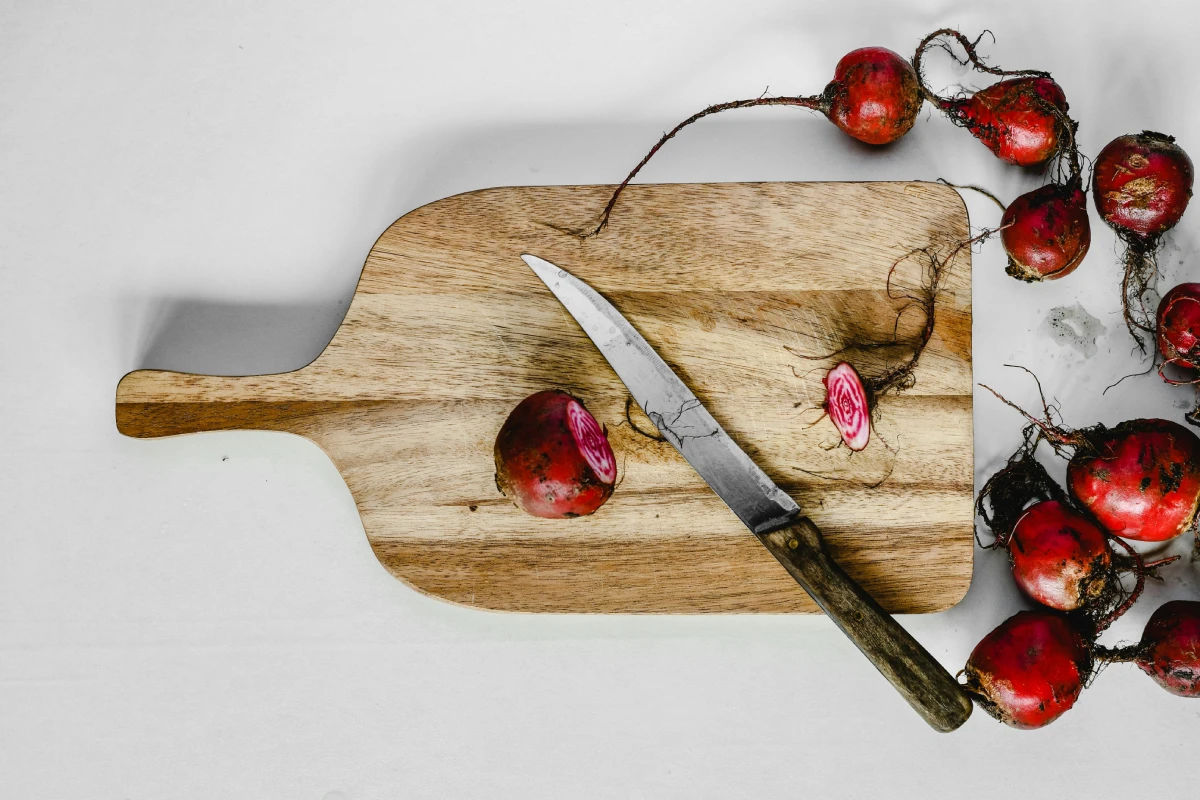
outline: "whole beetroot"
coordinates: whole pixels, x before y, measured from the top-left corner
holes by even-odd
[[[1159,419],[1137,419],[1124,422],[1112,428],[1097,427],[1076,433],[1076,449],[1067,466],[1067,485],[1072,497],[1109,531],[1124,538],[1143,541],[1165,541],[1182,533],[1194,523],[1200,498],[1200,440],[1188,429],[1171,421]]]
[[[550,390],[536,393],[523,400],[510,414],[499,431],[494,448],[497,487],[520,508],[533,515],[548,518],[574,517],[591,514],[612,495],[616,478],[616,460],[603,430],[578,399],[563,391]]]
[[[1177,600],[1166,603],[1156,610],[1145,626],[1136,661],[1137,665],[1168,692],[1185,697],[1200,697],[1200,602]]]
[[[1019,587],[1033,599],[1045,606],[1064,611],[1076,610],[1103,597],[1108,584],[1113,560],[1106,535],[1099,527],[1064,503],[1057,500],[1046,500],[1029,507],[1014,526],[1008,545],[1014,579]]]
[[[1175,142],[1173,137],[1151,131],[1144,131],[1140,134],[1119,136],[1105,146],[1096,159],[1093,172],[1093,194],[1097,209],[1104,221],[1125,237],[1146,240],[1152,239],[1173,227],[1184,213],[1192,193],[1194,170],[1190,158]]]
[[[1063,90],[1046,72],[1035,70],[1005,70],[987,65],[975,50],[979,39],[972,40],[954,29],[944,28],[927,35],[919,45],[913,60],[923,94],[955,123],[965,128],[1002,160],[1021,166],[1042,166],[1067,149],[1074,150],[1074,124],[1067,115],[1068,105]],[[927,50],[936,44],[950,51],[946,39],[957,41],[967,55],[960,63],[969,63],[978,71],[1005,78],[972,94],[953,97],[942,97],[930,90],[924,80],[922,61]]]
[[[1064,615],[1045,609],[1018,612],[984,637],[973,650],[965,667],[966,689],[990,715],[1010,726],[1023,729],[1039,728],[1052,722],[1073,706],[1091,673],[1093,661],[1089,640]]]
[[[1200,368],[1200,283],[1183,283],[1172,288],[1161,300],[1156,315],[1156,339],[1160,353],[1167,363],[1191,369]]]
[[[825,88],[819,108],[841,130],[857,140],[874,145],[888,144],[902,137],[913,125],[923,102],[916,73],[911,65],[897,53],[882,47],[866,47],[849,52],[837,63],[833,79]]]
[[[1001,221],[1000,239],[1008,256],[1007,274],[1029,282],[1058,279],[1071,273],[1082,261],[1090,246],[1090,227],[1085,194],[1079,181],[1072,181],[1067,184],[1051,183],[1020,196],[1006,208]]]
[[[1146,297],[1158,273],[1156,256],[1159,238],[1177,223],[1186,209],[1192,193],[1194,170],[1190,158],[1171,136],[1144,130],[1141,134],[1118,136],[1103,149],[1095,161],[1092,187],[1095,204],[1103,220],[1117,232],[1126,245],[1122,295],[1123,313],[1127,328],[1138,346],[1145,349],[1141,333],[1154,333],[1154,325],[1146,305]]]
[[[965,98],[939,98],[936,105],[955,123],[965,128],[1002,160],[1020,166],[1039,166],[1046,163],[1058,153],[1063,141],[1058,114],[1065,115],[1069,109],[1062,88],[1049,77],[1025,77],[1000,81]]]

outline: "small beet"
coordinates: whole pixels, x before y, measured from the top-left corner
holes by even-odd
[[[1165,541],[1178,535],[1194,524],[1200,499],[1200,438],[1179,424],[1163,419],[1137,419],[1124,422],[1110,429],[1099,426],[1079,433],[1084,438],[1067,465],[1067,482],[1070,495],[1107,530],[1124,538],[1143,541]]]
[[[1104,221],[1124,236],[1145,239],[1151,239],[1172,228],[1184,213],[1191,195],[1194,175],[1193,165],[1187,154],[1175,142],[1173,137],[1150,131],[1145,131],[1139,134],[1119,136],[1104,147],[1096,159],[1093,172],[1093,194],[1097,209]]]
[[[1064,615],[1045,609],[1018,612],[984,637],[972,651],[965,668],[966,688],[987,713],[1008,725],[1023,729],[1039,728],[1052,722],[1073,706],[1091,672],[1093,660],[1088,640]]]
[[[851,450],[861,451],[868,445],[870,434],[870,413],[868,399],[862,380],[857,371],[848,362],[841,362],[828,372],[824,379],[826,391],[825,410],[839,432],[843,441]]]
[[[616,461],[603,429],[578,399],[563,391],[551,390],[535,393],[518,404],[501,427],[495,443],[496,484],[518,507],[535,516],[551,518],[574,517],[591,514],[612,495],[616,478]]]
[[[940,98],[937,105],[956,123],[963,126],[1002,160],[1021,166],[1040,166],[1058,154],[1062,145],[1060,116],[1067,114],[1068,106],[1062,88],[1049,77],[1025,77],[1004,80],[987,87],[966,98]]]
[[[855,139],[873,145],[889,144],[903,136],[913,125],[923,102],[916,73],[911,65],[897,53],[883,47],[866,47],[849,52],[837,64],[833,79],[824,90],[822,110],[837,127]]]
[[[1162,298],[1157,311],[1156,337],[1159,350],[1166,362],[1193,369],[1200,368],[1200,283],[1183,283],[1174,287]]]
[[[1071,273],[1082,261],[1090,246],[1090,227],[1085,194],[1080,183],[1072,181],[1066,185],[1052,183],[1020,196],[1009,205],[1003,214],[1000,233],[1002,243],[1008,256],[1007,273],[1016,278],[1031,282],[1061,278]]]
[[[1047,499],[1028,508],[1014,526],[1008,545],[1014,579],[1020,588],[1033,599],[1045,606],[1064,611],[1075,610],[1101,598],[1105,591],[1113,561],[1105,533],[1088,519],[1060,501]]]
[[[736,109],[764,106],[790,106],[819,111],[846,134],[862,142],[874,145],[888,144],[903,136],[913,125],[923,103],[920,83],[912,66],[900,55],[884,47],[865,47],[847,53],[837,64],[834,76],[820,95],[760,97],[714,104],[690,116],[665,133],[613,191],[595,228],[579,235],[583,238],[599,234],[607,225],[619,197],[627,186],[662,146],[686,127],[709,115]]]
[[[1170,693],[1186,697],[1200,697],[1200,602],[1176,600],[1167,603],[1158,608],[1150,618],[1144,630],[1136,661],[1137,665]]]

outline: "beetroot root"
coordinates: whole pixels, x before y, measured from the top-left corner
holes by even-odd
[[[984,637],[973,650],[965,667],[966,689],[988,714],[1010,726],[1023,729],[1039,728],[1052,722],[1073,706],[1091,673],[1093,662],[1089,639],[1066,617],[1045,608],[1018,612]]]
[[[1089,248],[1091,240],[1086,198],[1079,181],[1064,184],[1051,183],[1020,196],[1007,207],[1002,218],[1000,234],[1008,259],[1007,273],[1013,277],[1029,282],[1058,279],[1072,273],[1082,261]]]
[[[688,117],[662,136],[612,193],[596,227],[580,237],[596,236],[606,227],[619,197],[626,187],[663,145],[686,127],[709,115],[736,109],[763,106],[793,106],[818,111],[849,136],[871,145],[885,145],[903,136],[913,125],[923,103],[923,98],[915,70],[903,57],[885,47],[864,47],[847,53],[836,65],[834,77],[819,96],[803,96],[761,97],[714,104]]]
[[[1200,602],[1176,600],[1167,603],[1157,609],[1148,621],[1144,630],[1136,661],[1139,667],[1170,693],[1186,697],[1200,697]]]
[[[1030,597],[1045,606],[1064,611],[1075,610],[1102,598],[1108,585],[1112,559],[1106,535],[1099,527],[1064,503],[1056,500],[1046,500],[1029,507],[1014,526],[1008,545],[1014,579],[1020,588]]]
[[[1126,326],[1139,348],[1145,350],[1141,332],[1151,333],[1155,330],[1146,305],[1146,296],[1158,273],[1156,255],[1159,237],[1178,222],[1186,208],[1192,192],[1194,170],[1190,158],[1174,141],[1173,137],[1150,131],[1138,134],[1119,136],[1103,148],[1096,160],[1093,172],[1092,191],[1097,210],[1108,225],[1113,228],[1126,244],[1122,297],[1123,310]]]
[[[1172,228],[1184,213],[1191,195],[1194,176],[1193,164],[1188,156],[1175,142],[1173,137],[1150,131],[1145,131],[1139,134],[1119,136],[1104,147],[1096,159],[1093,172],[1093,194],[1097,209],[1104,221],[1125,237],[1148,240]]]
[[[518,404],[501,427],[495,443],[496,485],[521,509],[536,516],[551,518],[574,517],[591,514],[612,495],[616,478],[616,460],[603,430],[578,399],[563,391],[551,390],[533,394]]]
[[[1174,422],[1158,419],[1138,419],[1124,422],[1110,429],[1099,427],[1076,433],[1085,437],[1068,463],[1067,482],[1070,495],[1092,514],[1105,529],[1121,537],[1142,541],[1166,541],[1187,530],[1194,522],[1200,497],[1200,440],[1188,429]]]

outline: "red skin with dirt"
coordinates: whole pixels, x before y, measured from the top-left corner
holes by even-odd
[[[1061,125],[1051,105],[1065,115],[1068,109],[1065,95],[1060,86],[1049,77],[1022,77],[1003,80],[985,88],[966,98],[945,98],[937,100],[939,107],[957,123],[965,127],[1003,161],[1022,166],[1040,166],[1059,152]]]
[[[1193,524],[1200,499],[1200,438],[1177,423],[1160,419],[1130,420],[1086,437],[1087,444],[1078,447],[1067,466],[1067,482],[1070,495],[1111,533],[1129,539],[1144,541],[1164,541],[1177,536]]]
[[[967,689],[990,715],[1011,726],[1024,729],[1039,728],[1055,720],[1073,706],[1091,670],[1092,658],[1088,643],[1080,633],[1062,614],[1046,609],[1019,611],[982,639],[973,650],[965,668]]]
[[[1079,181],[1066,184],[1049,184],[1020,196],[1009,205],[1002,216],[1000,238],[1010,261],[1006,271],[1011,276],[1030,282],[1057,279],[1070,274],[1082,261],[1090,246],[1090,226],[1087,209],[1087,198]]]
[[[1087,518],[1057,500],[1045,500],[1032,506],[1018,519],[1008,543],[1014,579],[1020,588],[1030,597],[1045,606],[1065,611],[1077,609],[1101,596],[1105,588],[1112,563],[1111,553],[1104,532]]]
[[[1093,172],[1093,196],[1098,211],[1105,222],[1123,234],[1137,239],[1150,240],[1173,227],[1184,213],[1191,195],[1194,176],[1193,164],[1188,156],[1168,135],[1146,131],[1139,134],[1119,136],[1104,147],[1096,159]]]
[[[916,73],[907,60],[889,49],[880,47],[866,47],[849,52],[838,62],[833,79],[826,87],[822,96],[827,117],[840,129],[857,140],[874,145],[888,144],[903,136],[913,125],[923,102]]]
[[[1186,697],[1200,697],[1200,602],[1176,600],[1166,603],[1154,612],[1144,630],[1140,647],[1141,652],[1136,661],[1137,665],[1170,693]]]
[[[1184,283],[1174,287],[1162,298],[1156,314],[1157,323],[1156,330],[1159,351],[1167,362],[1183,367],[1195,369],[1200,367],[1200,283]]]
[[[500,429],[494,448],[497,487],[523,510],[536,516],[550,518],[574,517],[590,514],[602,505],[613,492],[616,475],[615,458],[602,429],[578,399],[563,391],[551,390],[536,393],[526,398],[513,410]]]

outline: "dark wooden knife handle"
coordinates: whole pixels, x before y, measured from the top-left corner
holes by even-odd
[[[801,517],[785,528],[758,535],[761,541],[783,566],[930,726],[940,731],[951,731],[963,724],[972,712],[972,701],[951,674],[865,591],[844,572],[826,551],[818,528],[807,518]]]

